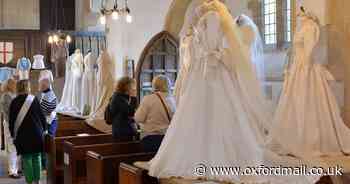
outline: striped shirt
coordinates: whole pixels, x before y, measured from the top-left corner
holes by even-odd
[[[41,95],[41,98],[40,103],[42,111],[46,117],[47,119],[49,124],[51,124],[51,122],[49,122],[49,120],[55,120],[57,119],[55,113],[52,113],[55,111],[57,104],[57,99],[55,94],[52,89],[48,89],[44,91],[43,91]]]

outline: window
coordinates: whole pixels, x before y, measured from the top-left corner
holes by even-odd
[[[280,1],[276,0],[263,0],[262,9],[263,7],[263,16],[262,27],[264,40],[266,45],[276,45],[280,43],[287,43],[291,42],[292,36],[292,0],[284,0]]]
[[[276,28],[277,26],[276,22],[276,18],[277,12],[276,11],[277,5],[276,0],[264,0],[264,32],[265,44],[276,44],[277,42],[277,32]]]
[[[285,41],[287,42],[291,42],[291,38],[292,30],[291,31],[292,19],[291,21],[292,17],[291,0],[286,0],[285,11],[284,9],[285,15],[284,13],[285,17]]]
[[[1,42],[0,40],[0,63],[3,64],[7,64],[13,59],[14,53],[14,46],[12,42]]]

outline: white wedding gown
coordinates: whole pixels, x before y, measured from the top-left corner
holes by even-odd
[[[344,123],[341,117],[338,104],[328,82],[335,79],[324,66],[314,63],[313,54],[316,47],[319,42],[320,32],[318,24],[313,20],[305,17],[301,19],[301,25],[300,30],[296,33],[294,43],[295,51],[292,65],[287,74],[284,85],[280,101],[277,109],[270,140],[269,146],[282,148],[281,154],[289,154],[300,157],[338,156],[346,153],[350,154],[350,130]]]
[[[90,109],[90,113],[92,109],[93,111],[96,101],[96,71],[95,66],[97,61],[92,58],[92,55],[90,51],[84,58],[84,65],[85,67],[82,79],[82,84],[81,103],[80,112],[84,113],[84,108],[87,107]],[[89,114],[85,114],[88,115],[90,115]]]
[[[72,95],[73,97],[72,90],[72,73],[71,71],[72,61],[75,56],[75,54],[72,54],[72,55],[68,57],[65,66],[65,81],[62,96],[60,102],[57,107],[57,111],[60,112],[69,112],[73,111],[72,108],[73,105],[72,100]]]
[[[76,113],[79,113],[81,104],[81,93],[83,66],[83,56],[80,50],[76,50],[76,51],[72,60],[71,70],[72,84],[71,82],[72,96],[72,107]]]
[[[234,21],[223,4],[216,0],[205,3],[197,9],[200,19],[194,25],[193,35],[185,35],[189,38],[182,38],[181,49],[191,52],[180,56],[181,59],[189,60],[191,64],[182,85],[183,90],[180,96],[177,110],[168,129],[157,155],[150,162],[149,175],[160,178],[180,177],[186,179],[193,179],[202,178],[208,180],[238,183],[264,183],[269,182],[273,184],[313,184],[319,177],[299,177],[289,176],[283,177],[273,176],[212,175],[209,171],[199,177],[194,171],[197,165],[204,164],[208,168],[212,166],[228,166],[245,168],[263,166],[278,166],[282,165],[295,166],[302,162],[278,156],[265,150],[262,146],[262,132],[257,130],[260,124],[257,120],[255,110],[253,110],[243,93],[244,88],[237,77],[241,74],[233,68],[238,64],[241,48],[232,49],[231,45],[236,44],[227,40],[236,38],[228,36],[230,25],[225,24],[225,20],[231,20],[229,24],[234,24]],[[207,9],[204,13],[201,9]]]

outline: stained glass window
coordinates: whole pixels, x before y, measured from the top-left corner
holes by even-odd
[[[13,58],[14,54],[14,46],[12,42],[1,42],[0,40],[0,63],[5,64],[9,63]]]

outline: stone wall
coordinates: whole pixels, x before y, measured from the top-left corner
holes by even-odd
[[[349,50],[350,46],[350,10],[349,12],[350,4],[350,0],[329,0],[328,4],[329,8],[329,23],[330,21],[329,30],[329,59],[330,63],[329,66],[337,77],[344,80],[345,91],[344,110],[344,117],[348,125],[350,125],[350,62],[349,64],[350,54]]]
[[[0,0],[0,29],[17,29],[36,30],[40,29],[40,17],[39,0]]]

